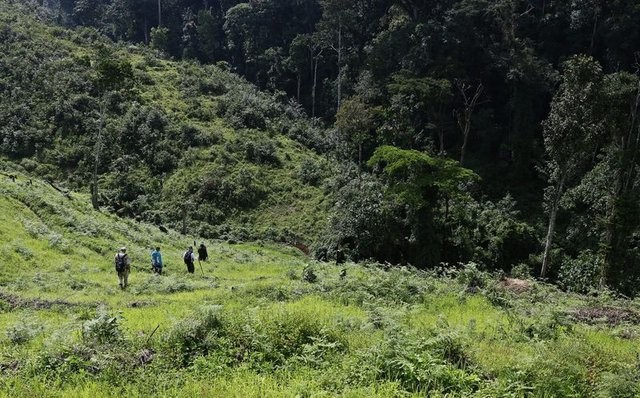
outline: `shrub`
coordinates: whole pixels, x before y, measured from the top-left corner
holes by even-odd
[[[618,372],[607,372],[601,375],[600,380],[597,386],[597,396],[604,398],[635,398],[640,396],[640,369],[636,368],[629,367],[616,371]]]
[[[24,344],[28,342],[41,332],[42,328],[30,323],[23,322],[15,324],[7,329],[6,334],[9,341],[13,344],[19,345]]]
[[[517,265],[516,265],[512,268],[510,273],[513,278],[526,279],[530,278],[532,275],[533,271],[530,265],[529,265],[525,263],[521,263]]]
[[[489,277],[484,273],[478,269],[478,265],[474,263],[469,263],[464,266],[457,274],[457,278],[458,282],[462,284],[467,292],[476,292],[484,288],[487,284],[487,280]]]
[[[151,34],[150,32],[151,42],[151,47],[159,51],[164,52],[168,52],[169,46],[169,37],[168,39],[169,30],[164,27],[159,27],[155,28],[151,28]]]
[[[300,165],[298,169],[297,174],[298,178],[304,183],[313,186],[317,186],[322,178],[322,170],[319,164],[315,161],[311,159],[304,159]]]
[[[570,292],[587,293],[598,288],[599,284],[599,278],[603,260],[601,256],[589,250],[586,250],[578,255],[578,257],[573,259],[565,256],[558,273],[558,282],[561,288]]]
[[[524,370],[519,372],[518,379],[531,387],[531,396],[542,397],[546,396],[567,397],[581,397],[590,396],[593,390],[589,368],[593,359],[591,352],[592,348],[585,345],[577,345],[574,339],[563,339],[543,350],[534,360],[527,363]]]
[[[82,337],[84,342],[90,344],[110,344],[119,341],[122,337],[122,333],[119,326],[120,318],[109,313],[105,307],[100,307],[97,311],[96,317],[84,323],[82,329]]]
[[[305,313],[285,310],[274,310],[262,316],[254,312],[234,313],[222,315],[221,306],[208,306],[199,310],[193,315],[176,324],[165,341],[171,360],[182,366],[189,366],[202,357],[216,358],[216,363],[225,365],[242,364],[259,371],[271,372],[288,364],[302,363],[313,366],[321,364],[327,355],[338,350],[343,344],[334,333],[325,330],[321,322]]]
[[[276,146],[272,140],[261,139],[250,141],[246,141],[244,144],[244,155],[248,161],[259,164],[268,164],[277,166],[281,164],[281,163],[277,155],[277,150]]]
[[[303,280],[310,283],[315,283],[317,280],[317,276],[314,271],[312,267],[308,266],[303,270],[302,277]]]
[[[265,358],[269,366],[283,366],[287,360],[301,361],[307,364],[319,364],[326,355],[344,346],[336,334],[326,329],[320,320],[307,313],[285,309],[283,310],[276,310],[268,314],[268,317],[263,317],[257,325],[257,333],[264,333],[264,337],[261,337],[258,349],[264,351],[259,354],[259,358]],[[318,355],[314,358],[310,357],[313,352]]]
[[[40,377],[46,376],[54,380],[65,381],[76,375],[90,371],[94,372],[99,370],[92,366],[91,358],[94,351],[83,345],[77,345],[72,347],[57,348],[53,350],[47,350],[38,353],[29,365],[27,371],[30,375]]]
[[[199,309],[193,317],[189,317],[174,325],[165,342],[172,356],[176,361],[183,366],[189,365],[196,357],[207,355],[212,348],[216,346],[216,339],[222,332],[222,324],[221,311],[222,307],[218,306],[207,306]]]
[[[335,285],[323,285],[330,290],[330,294],[343,302],[361,305],[366,302],[373,301],[383,302],[391,304],[410,304],[419,303],[424,300],[425,293],[433,288],[433,284],[428,279],[424,278],[425,274],[419,274],[415,270],[404,268],[393,268],[385,271],[374,268],[369,270],[370,275],[367,279],[352,277],[348,277],[343,281],[336,282]]]
[[[232,127],[239,129],[244,128],[263,130],[267,128],[268,119],[275,116],[279,113],[279,107],[275,105],[272,99],[260,93],[235,90],[231,90],[221,97],[218,103],[218,114],[224,117]]]
[[[562,335],[572,331],[572,325],[565,313],[555,312],[550,315],[541,317],[528,319],[519,321],[519,329],[526,339],[533,340],[557,340]]]
[[[25,158],[20,161],[20,165],[28,172],[33,172],[37,169],[38,165],[38,163],[37,162],[33,160],[28,158]]]
[[[363,353],[356,362],[349,370],[349,378],[359,384],[369,384],[375,380],[397,382],[404,389],[410,392],[420,392],[458,394],[468,394],[474,391],[480,386],[481,378],[474,373],[464,351],[464,346],[456,334],[447,334],[439,337],[421,338],[399,333],[393,333],[382,342],[371,349]]]

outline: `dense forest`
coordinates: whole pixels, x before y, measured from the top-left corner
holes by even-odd
[[[585,292],[605,286],[633,296],[640,285],[640,155],[639,106],[640,4],[632,0],[439,0],[259,0],[244,2],[233,0],[41,0],[37,2],[7,2],[5,7],[25,7],[51,28],[37,37],[24,18],[4,13],[0,35],[0,151],[31,171],[91,192],[95,207],[109,207],[123,214],[177,227],[196,226],[204,236],[277,239],[310,245],[319,259],[332,258],[339,249],[355,260],[369,260],[434,268],[472,261],[485,269],[511,271],[515,268],[553,280],[567,290]],[[282,201],[304,203],[286,222],[314,222],[304,227],[255,228],[281,218],[276,210],[261,224],[260,215]],[[179,93],[167,93],[159,65],[169,65]],[[58,28],[56,24],[76,29],[73,38]]]

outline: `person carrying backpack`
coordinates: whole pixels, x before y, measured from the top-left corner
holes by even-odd
[[[198,249],[198,260],[205,262],[208,260],[208,254],[206,246],[202,242]]]
[[[153,271],[159,275],[163,274],[162,273],[163,264],[162,260],[162,256],[160,252],[160,247],[156,247],[154,251],[151,254],[151,259]]]
[[[119,251],[115,256],[115,268],[118,275],[120,288],[123,290],[128,286],[128,278],[130,271],[130,260],[126,252],[127,251],[126,247],[122,247]]]
[[[183,259],[185,264],[187,265],[187,269],[189,273],[194,274],[195,270],[194,264],[196,259],[194,254],[193,251],[193,247],[189,246],[187,250],[183,255]]]

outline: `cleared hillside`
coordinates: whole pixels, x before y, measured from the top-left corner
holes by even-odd
[[[207,240],[212,260],[188,275],[180,257],[184,247],[196,239],[92,210],[86,195],[61,192],[47,183],[20,172],[10,163],[2,163],[0,182],[0,372],[0,396],[102,397],[129,396],[205,397],[384,396],[514,396],[633,396],[638,393],[639,303],[606,297],[590,298],[562,293],[554,288],[531,281],[500,280],[477,271],[472,265],[441,276],[405,268],[386,268],[375,264],[338,266],[311,262],[294,249],[257,243],[233,245]],[[119,291],[112,261],[116,248],[127,245],[134,267],[127,292]],[[160,277],[149,273],[149,246],[161,245],[167,273]]]

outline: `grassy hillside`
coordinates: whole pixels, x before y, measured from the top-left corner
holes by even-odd
[[[201,66],[195,63],[167,61],[148,47],[112,42],[91,29],[69,30],[56,26],[43,10],[3,1],[0,5],[0,87],[5,94],[0,99],[0,152],[36,175],[57,181],[79,191],[88,192],[97,152],[101,206],[118,213],[156,223],[182,227],[184,219],[188,231],[215,238],[285,240],[310,242],[324,229],[329,206],[323,185],[330,172],[329,162],[311,149],[323,145],[323,134],[297,106],[277,97],[259,92],[256,88],[222,66]],[[120,75],[108,75],[119,67]]]
[[[86,194],[63,193],[4,162],[0,180],[0,396],[102,397],[141,396],[191,397],[196,396],[277,397],[345,396],[356,397],[439,396],[634,397],[640,393],[639,375],[640,303],[564,294],[549,286],[529,281],[495,279],[468,266],[450,274],[425,273],[411,269],[348,265],[343,267],[312,262],[293,249],[257,243],[233,245],[207,240],[212,260],[194,275],[188,275],[180,258],[184,246],[199,238],[163,232],[152,226],[92,211]],[[135,265],[127,292],[119,291],[111,260],[116,248],[126,244]],[[165,277],[152,275],[148,270],[150,246],[161,245],[167,265]]]

